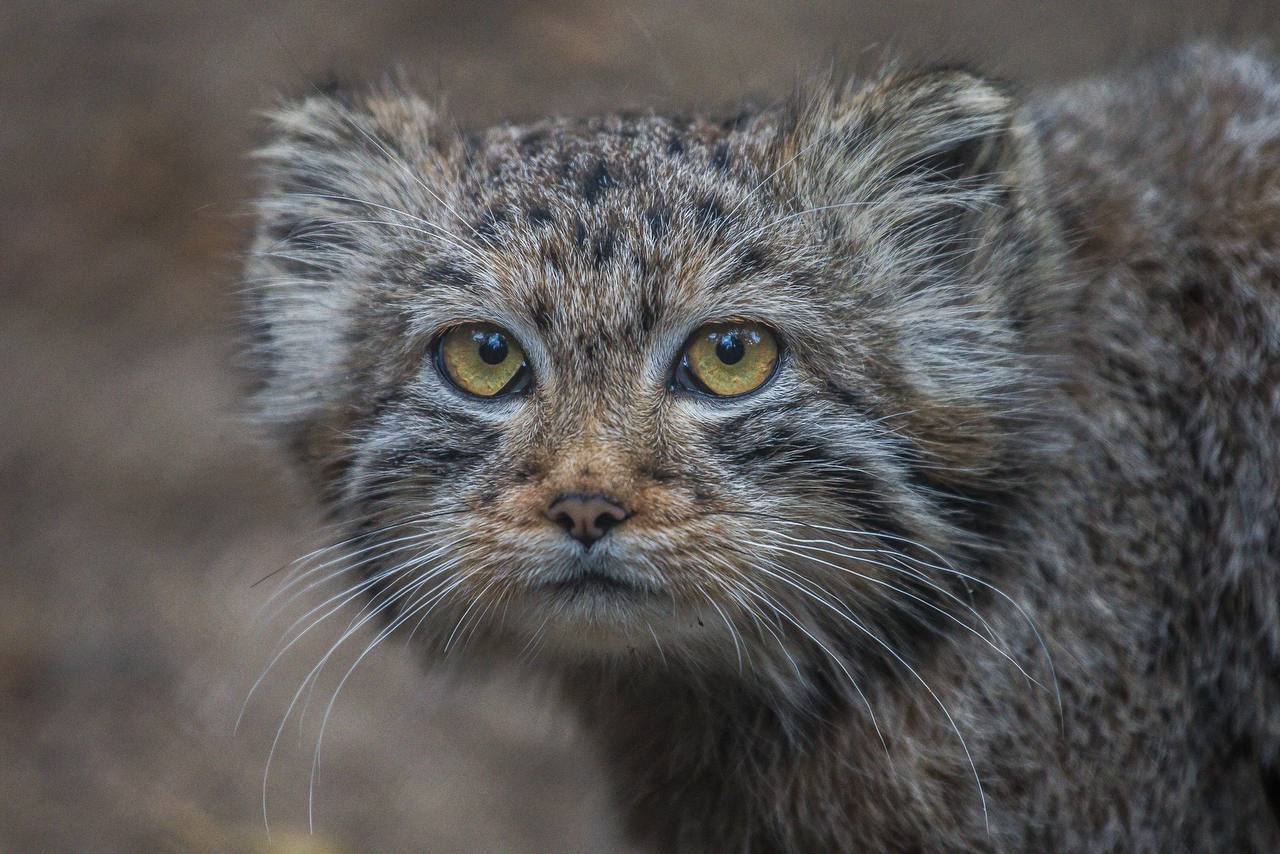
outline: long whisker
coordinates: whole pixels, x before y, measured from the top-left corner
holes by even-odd
[[[1015,609],[1033,634],[1045,657],[1053,683],[1061,724],[1065,728],[1065,720],[1058,677],[1051,653],[1035,622],[1022,605],[998,587],[985,580],[957,569],[943,556],[933,549],[921,543],[903,537],[880,532],[865,532],[814,523],[809,523],[787,519],[775,519],[774,521],[850,535],[875,537],[883,540],[896,541],[920,549],[938,560],[940,564],[935,564],[901,553],[902,557],[927,568],[953,575],[983,587],[1002,599]]]
[[[777,644],[780,650],[791,665],[798,680],[803,680],[804,677],[799,666],[783,641],[778,631],[769,626],[767,619],[756,619],[752,609],[748,609],[748,613],[752,613],[757,629],[769,634]],[[739,589],[746,595],[756,599],[763,604],[768,604],[776,617],[780,618],[780,609],[764,591],[759,585],[746,579],[741,579],[745,582]],[[779,630],[783,627],[778,622]],[[761,610],[761,616],[766,616]]]
[[[446,550],[452,544],[442,544],[424,555],[413,559],[409,564],[393,565],[377,572],[330,596],[296,619],[282,633],[282,642],[296,628],[318,610],[339,599],[343,599],[345,603],[363,591],[390,577],[401,573]],[[394,555],[415,549],[420,541],[431,537],[423,536],[405,545],[379,552],[354,564],[350,569],[355,569],[367,564],[384,560]],[[334,573],[332,577],[347,571],[345,569]]]
[[[657,634],[650,623],[646,621],[646,626],[653,639],[663,665],[665,668],[667,665],[667,660],[662,646]]]
[[[397,592],[394,584],[443,554],[457,551],[456,547],[466,543],[470,538],[465,536],[440,545],[428,552],[377,575],[374,580],[392,578],[385,589],[372,596],[349,621],[345,631],[350,631],[367,621],[363,619],[366,614],[375,616],[388,608],[399,596],[391,595]],[[311,685],[298,716],[298,725],[301,730],[310,704],[310,700],[324,667],[311,679]],[[434,567],[418,578],[438,576],[446,567]],[[449,566],[455,565],[462,558],[455,554],[455,559],[451,559]],[[415,581],[410,587],[415,588],[421,585]],[[346,601],[350,601],[353,597],[348,597]]]
[[[880,728],[869,700],[852,674],[845,665],[842,659],[833,652],[830,648],[807,629],[786,610],[779,608],[778,613],[822,650],[839,669],[843,672],[866,707],[873,726],[886,752],[886,757],[892,761],[887,742]],[[775,578],[803,591],[803,589],[766,568],[757,564],[756,568]],[[767,561],[771,564],[780,569],[782,568],[771,561]]]
[[[882,648],[912,675],[926,690],[941,710],[957,737],[965,754],[975,779],[988,834],[990,830],[989,816],[984,788],[975,762],[962,733],[946,705],[923,677],[897,651],[848,612],[847,608],[839,606],[823,596],[814,593],[807,588],[812,584],[808,580],[789,572],[781,565],[769,562],[776,568],[796,579],[796,582],[760,566],[764,572],[804,593],[847,621]]]
[[[360,663],[386,638],[390,636],[397,628],[425,607],[427,613],[475,573],[467,572],[446,583],[445,589],[438,593],[430,592],[421,597],[409,608],[386,627],[370,642],[349,667],[336,686],[323,715],[313,755],[308,794],[308,828],[314,833],[314,795],[319,772],[319,765],[325,731],[340,692]]]
[[[953,614],[926,599],[898,586],[812,555],[806,555],[787,547],[766,542],[765,546],[854,576],[869,583],[886,588],[894,592],[905,596],[927,608],[942,615],[972,634],[1013,665],[1024,677],[1044,690],[1049,689],[1025,671],[1021,665],[1006,651]],[[781,534],[774,534],[795,542],[798,548],[815,550],[825,554],[836,555],[828,550],[818,549]],[[896,568],[882,562],[858,558],[863,562],[893,570]],[[757,530],[756,533],[772,533]]]
[[[354,542],[364,536],[372,536],[401,525],[409,524],[412,520],[396,521],[379,529],[356,534],[341,541],[320,547],[279,567],[251,584],[250,589],[255,588],[281,572],[288,570],[296,571],[309,560]],[[351,526],[350,522],[346,518],[327,527],[337,530],[348,530]]]
[[[716,603],[714,599],[707,591],[702,590],[703,596],[722,619],[728,631],[734,646],[737,659],[739,673],[742,674],[744,666],[743,661],[742,647],[739,641],[738,634],[734,628],[728,617],[720,606]]]
[[[435,568],[408,586],[377,610],[370,613],[357,624],[346,630],[304,678],[291,699],[274,736],[263,774],[263,792],[262,803],[264,824],[269,827],[268,817],[267,790],[271,765],[281,736],[293,710],[312,679],[316,677],[327,662],[349,637],[398,599],[411,593],[452,566],[447,562],[444,566]]]
[[[283,646],[274,656],[251,686],[243,702],[235,723],[233,731],[237,732],[248,706],[256,692],[271,671],[286,653],[311,631],[360,595],[363,590],[390,576],[404,572],[409,567],[395,566],[376,574],[352,587],[330,597],[295,621],[285,632],[282,640]],[[339,599],[333,607],[285,642],[290,632],[317,612]],[[451,544],[447,544],[431,554],[444,553]]]
[[[443,647],[443,654],[447,656],[454,640],[472,610],[483,598],[486,592],[497,582],[497,578],[495,577],[489,580],[481,590],[477,592],[459,618]]]
[[[1034,620],[1022,605],[997,586],[981,578],[956,568],[949,560],[932,547],[909,538],[884,532],[860,530],[804,521],[765,512],[738,510],[715,511],[725,515],[736,515],[759,518],[768,522],[789,525],[843,535],[869,538],[883,541],[900,543],[922,551],[939,562],[933,563],[894,549],[888,556],[895,561],[908,561],[922,567],[956,577],[988,590],[1014,608],[1033,635],[1045,659],[1053,687],[1061,728],[1065,731],[1065,716],[1057,670],[1049,647]]]
[[[378,540],[367,546],[334,557],[290,579],[269,597],[263,608],[269,607],[275,600],[306,579],[331,567],[343,564],[336,574],[344,573],[358,568],[385,555],[400,551],[435,535],[432,531],[422,531],[417,533],[388,540]],[[335,574],[329,574],[317,581],[310,582],[296,591],[267,618],[266,622],[270,623],[293,601],[316,587],[333,578]],[[352,559],[371,553],[375,553],[359,561],[351,563]],[[407,527],[414,524],[415,520],[396,527]],[[410,544],[399,548],[392,548],[398,544]]]

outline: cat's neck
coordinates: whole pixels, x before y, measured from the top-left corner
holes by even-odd
[[[632,836],[661,850],[739,850],[749,842],[754,850],[816,850],[842,846],[838,821],[824,822],[822,812],[845,815],[856,800],[885,800],[893,778],[884,747],[864,708],[853,707],[841,692],[812,687],[809,696],[782,701],[732,677],[715,678],[649,671],[577,674],[568,683],[569,698],[581,709],[588,732],[596,739],[613,774],[615,793]],[[859,791],[824,792],[825,781],[846,777],[851,746],[862,755],[868,785]]]

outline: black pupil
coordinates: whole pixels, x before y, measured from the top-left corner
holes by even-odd
[[[736,332],[727,332],[719,336],[716,346],[716,354],[718,359],[726,365],[734,365],[742,359],[745,353],[745,346],[740,335]]]
[[[477,332],[474,337],[478,345],[478,352],[482,361],[489,365],[498,365],[505,361],[508,355],[508,347],[504,336],[498,332]]]

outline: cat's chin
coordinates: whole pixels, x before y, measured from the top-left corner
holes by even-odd
[[[508,624],[541,652],[578,658],[587,657],[645,656],[693,643],[707,633],[707,615],[675,601],[669,591],[633,584],[603,575],[585,574],[576,577],[542,584],[527,591],[509,606],[506,616]]]

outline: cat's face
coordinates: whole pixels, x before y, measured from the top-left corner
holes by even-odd
[[[1010,264],[1003,246],[965,247],[984,233],[987,214],[972,211],[1009,190],[989,177],[1008,130],[1004,99],[965,76],[932,77],[816,99],[807,111],[762,113],[727,123],[623,117],[498,129],[468,141],[451,133],[424,104],[402,96],[312,100],[281,115],[282,139],[268,151],[277,184],[266,200],[253,275],[264,284],[253,310],[270,375],[262,399],[358,534],[366,579],[394,619],[416,622],[431,645],[491,642],[560,655],[738,662],[745,651],[770,659],[810,645],[847,652],[851,636],[899,631],[947,588],[931,551],[957,532],[944,498],[997,470],[1004,451],[991,398],[1012,388],[1005,307],[976,276]]]
[[[421,524],[441,532],[430,541],[456,541],[435,563],[457,560],[447,576],[467,578],[456,600],[494,597],[512,630],[597,648],[652,647],[655,639],[710,631],[731,651],[722,614],[767,607],[768,567],[786,556],[761,544],[772,520],[842,523],[867,496],[876,451],[866,446],[869,415],[854,388],[849,330],[827,297],[829,266],[813,227],[764,194],[746,192],[765,177],[752,162],[734,169],[738,142],[715,129],[721,148],[697,144],[695,130],[677,153],[667,151],[675,131],[664,123],[642,122],[631,137],[607,130],[505,152],[497,143],[481,156],[488,167],[473,180],[498,184],[472,203],[479,235],[461,228],[457,247],[425,260],[421,298],[412,301],[407,343],[415,356],[394,397],[367,425],[349,479],[352,496],[389,481],[398,487],[391,511],[402,519],[458,508],[466,511]],[[430,266],[448,265],[457,280],[443,286],[430,282]],[[503,173],[517,167],[544,177],[526,184]],[[783,532],[802,537],[806,529],[789,523]],[[725,166],[711,164],[719,149]]]

